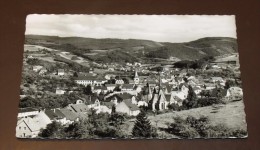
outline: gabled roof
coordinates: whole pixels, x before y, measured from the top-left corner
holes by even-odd
[[[45,110],[45,113],[51,120],[56,119],[64,118],[65,116],[61,113],[59,109],[54,109],[56,110]]]
[[[112,108],[114,104],[113,102],[102,102],[102,105],[104,105],[108,107],[109,109],[113,109]]]
[[[28,118],[24,118],[20,119],[17,123],[17,126],[22,123],[26,123],[25,124],[29,129],[31,132],[38,131],[42,128],[44,127],[44,125],[34,119],[30,117],[26,117]]]
[[[138,106],[134,104],[133,105],[130,99],[127,100],[125,100],[123,101],[131,111],[133,111],[140,110]]]
[[[73,121],[77,119],[78,118],[76,114],[70,110],[66,108],[62,109],[60,109],[60,112],[64,115],[67,120],[69,120]]]
[[[76,113],[85,112],[86,112],[90,109],[84,104],[71,104],[69,105]]]
[[[105,99],[106,102],[111,102],[109,101],[116,100],[117,98],[118,102],[121,102],[123,99],[116,94],[115,94],[111,96],[110,96]]]

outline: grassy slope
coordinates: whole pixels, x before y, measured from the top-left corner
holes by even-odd
[[[185,118],[190,115],[195,117],[198,118],[203,115],[208,116],[212,125],[220,124],[222,123],[226,125],[230,128],[238,128],[247,130],[246,129],[246,124],[243,101],[239,101],[235,102],[232,102],[225,105],[216,105],[215,107],[211,106],[198,108],[187,110],[176,112],[171,112],[158,115],[154,116],[150,116],[148,117],[150,120],[152,125],[155,126],[157,121],[157,127],[160,128],[166,128],[168,123],[170,123],[174,122],[173,117],[179,116],[183,118]],[[135,119],[131,119],[126,122],[123,129],[129,134],[131,134],[132,128],[133,128]],[[158,133],[166,135],[170,137],[176,137],[174,136],[166,133],[162,131]]]

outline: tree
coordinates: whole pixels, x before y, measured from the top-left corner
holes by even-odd
[[[126,78],[122,78],[122,79],[124,82],[124,84],[129,84],[129,80]]]
[[[90,135],[90,128],[92,127],[87,120],[81,120],[78,122],[76,122],[69,125],[65,130],[68,138],[90,138],[94,136]]]
[[[152,137],[156,137],[157,135],[156,131],[154,130],[153,129],[151,125],[150,121],[147,117],[144,111],[142,111],[137,115],[135,124],[132,131],[132,135],[135,137],[143,137],[147,138]]]
[[[92,95],[93,94],[91,85],[86,85],[88,86],[83,89],[83,90],[86,95]]]
[[[121,91],[121,89],[119,85],[117,85],[114,89],[113,91]]]
[[[188,90],[189,88],[188,92],[187,99],[183,101],[183,105],[187,107],[187,109],[193,108],[197,106],[197,98],[196,94],[191,86],[189,84]]]
[[[39,133],[39,136],[43,137],[54,138],[62,138],[66,137],[64,130],[64,127],[61,125],[62,124],[55,121],[53,121],[53,122],[47,125],[46,129],[42,130],[43,131]]]
[[[39,101],[38,101],[33,98],[29,96],[28,96],[26,97],[25,97],[20,101],[19,106],[20,108],[31,107],[35,107],[33,108],[38,107],[40,106]]]
[[[112,107],[111,115],[112,114],[116,113],[116,108],[114,104]]]
[[[120,129],[120,125],[123,124],[124,120],[125,122],[125,118],[124,114],[118,113],[116,112],[112,112],[110,117],[109,120],[109,124],[112,126],[118,128],[116,129]],[[113,107],[112,110],[113,111]]]

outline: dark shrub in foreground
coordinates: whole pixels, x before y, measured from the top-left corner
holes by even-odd
[[[223,124],[219,124],[214,126],[210,124],[208,117],[203,116],[199,118],[198,119],[192,116],[188,116],[185,120],[179,117],[174,118],[175,122],[170,124],[166,130],[168,133],[176,135],[183,138],[194,138],[198,137],[203,138],[219,138],[238,137],[243,137],[247,136],[247,131],[240,129],[232,129]]]

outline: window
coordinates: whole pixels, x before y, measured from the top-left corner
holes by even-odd
[[[24,127],[24,130],[26,130],[26,127]]]
[[[19,128],[20,129],[21,129],[20,125]]]

